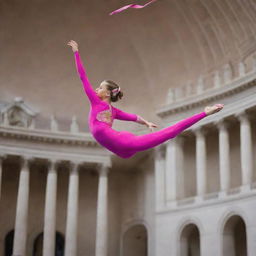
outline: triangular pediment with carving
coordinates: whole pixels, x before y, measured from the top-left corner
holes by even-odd
[[[6,104],[1,110],[2,123],[3,125],[20,127],[29,128],[33,128],[34,126],[34,119],[37,114],[34,110],[31,109],[28,105],[24,103],[23,99],[19,97],[16,97],[13,102]]]

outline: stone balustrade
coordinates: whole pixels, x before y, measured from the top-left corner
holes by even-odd
[[[194,82],[192,86],[191,82],[184,85],[179,86],[174,88],[169,88],[166,100],[166,104],[172,104],[178,101],[184,101],[188,98],[194,97],[213,90],[219,89],[219,88],[232,86],[233,83],[240,80],[242,84],[246,76],[255,74],[253,78],[256,78],[256,67],[255,62],[256,56],[252,56],[253,60],[253,64],[248,71],[245,62],[239,62],[236,67],[233,68],[237,70],[236,74],[233,69],[229,63],[223,66],[222,70],[217,70],[213,72],[212,76],[205,78],[200,75],[196,82]]]

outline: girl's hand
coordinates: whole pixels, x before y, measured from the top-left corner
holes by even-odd
[[[152,132],[153,130],[153,128],[157,127],[157,125],[151,122],[149,122],[141,117],[142,116],[137,116],[137,122],[141,124],[146,125]]]
[[[218,112],[223,109],[224,105],[225,104],[214,104],[216,105],[210,106],[205,107],[204,112],[205,110],[206,115],[210,115]]]
[[[70,41],[66,44],[72,47],[72,51],[74,52],[78,51],[78,44],[73,40]]]
[[[157,125],[151,122],[147,122],[147,124],[146,124],[151,131],[153,132],[153,128],[159,127]]]

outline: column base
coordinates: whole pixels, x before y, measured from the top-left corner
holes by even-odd
[[[226,190],[225,191],[221,191],[218,193],[219,197],[219,198],[223,198],[227,197],[228,194]]]
[[[195,198],[195,202],[198,203],[202,203],[204,200],[203,196],[201,194],[200,196],[196,196]]]
[[[167,203],[167,207],[172,208],[176,208],[177,206],[177,201],[168,201]]]
[[[243,193],[250,192],[251,190],[251,185],[249,184],[245,185],[242,185],[240,188],[240,192]]]
[[[161,212],[165,210],[166,210],[166,206],[164,205],[160,206],[157,206],[156,208],[156,212]]]

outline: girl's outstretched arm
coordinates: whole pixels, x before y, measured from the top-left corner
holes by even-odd
[[[158,126],[152,123],[147,121],[140,116],[138,115],[125,112],[112,106],[115,112],[115,116],[114,118],[116,119],[128,121],[132,121],[145,125],[152,131],[154,130],[152,129]]]
[[[138,116],[135,114],[128,113],[116,108],[112,106],[112,109],[114,109],[115,114],[114,118],[120,120],[128,121],[132,121],[137,122],[137,121],[139,117],[140,116]]]
[[[92,105],[93,104],[100,102],[100,98],[97,95],[90,83],[88,79],[79,54],[78,49],[78,45],[75,41],[71,40],[68,44],[70,46],[71,46],[75,56],[75,59],[77,71],[83,83],[84,90],[89,99]]]
[[[75,58],[77,70],[79,74],[80,78],[83,83],[84,90],[90,101],[93,104],[100,102],[100,98],[97,95],[90,83],[88,79],[84,68],[78,51],[77,51],[73,54],[75,54]]]

